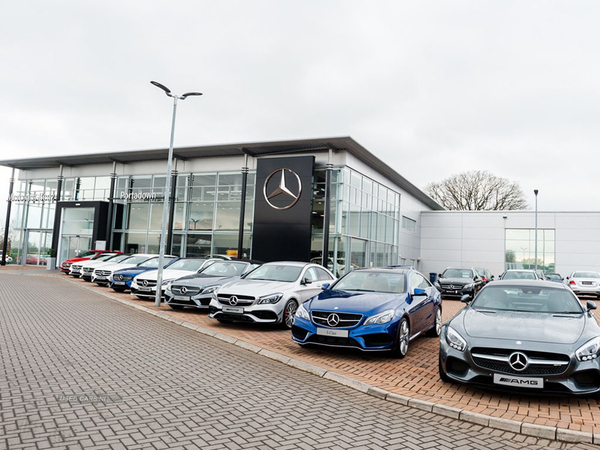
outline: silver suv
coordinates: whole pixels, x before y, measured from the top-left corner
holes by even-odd
[[[214,293],[209,306],[209,317],[214,318],[223,323],[241,322],[260,323],[275,323],[280,324],[285,328],[291,328],[294,315],[299,305],[320,292],[324,284],[330,284],[336,279],[330,271],[319,265],[310,263],[298,262],[271,262],[263,265],[239,279],[223,285]]]

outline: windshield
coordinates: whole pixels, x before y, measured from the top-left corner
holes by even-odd
[[[177,270],[189,271],[196,272],[200,269],[202,265],[206,260],[204,259],[181,259],[169,265],[168,269]]]
[[[331,289],[337,290],[374,292],[393,293],[402,293],[406,291],[405,275],[401,273],[364,271],[359,270],[349,273],[339,280]]]
[[[493,286],[492,282],[487,287],[482,290],[472,303],[472,307],[477,310],[483,309],[488,310],[529,312],[552,313],[565,313],[570,314],[583,312],[582,306],[573,294],[568,290],[545,287],[531,286]]]
[[[522,279],[535,280],[536,278],[535,274],[533,272],[521,271],[507,271],[503,277],[502,279],[508,280],[511,279]]]
[[[447,278],[460,278],[471,279],[474,277],[472,271],[468,269],[447,269],[442,273],[442,277]]]
[[[206,268],[202,271],[202,275],[220,277],[224,277],[241,276],[248,264],[243,262],[216,262]]]
[[[303,268],[303,267],[275,264],[268,264],[260,267],[250,273],[246,277],[246,279],[287,282],[293,282],[297,280]]]
[[[131,255],[126,255],[120,254],[122,255],[118,255],[113,258],[112,258],[107,262],[114,263],[119,263],[128,259],[131,258]]]
[[[550,275],[546,275],[546,277],[548,280],[557,281],[562,281],[561,277],[559,275],[553,274],[548,274]]]
[[[123,263],[137,265],[149,259],[150,258],[146,255],[135,255],[131,256],[128,256],[123,259],[118,261]]]
[[[597,272],[575,272],[572,278],[600,278],[600,274]]]
[[[159,257],[155,257],[150,259],[143,262],[142,266],[148,268],[158,268],[159,266]],[[164,257],[165,264],[162,268],[167,268],[173,258],[174,257]]]
[[[110,260],[119,255],[108,253],[104,254],[101,254],[97,257],[93,259],[96,261],[105,261]]]

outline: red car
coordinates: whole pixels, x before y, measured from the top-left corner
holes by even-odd
[[[108,253],[119,254],[123,252],[111,250],[91,250],[81,254],[79,257],[66,260],[61,263],[60,267],[60,271],[64,273],[69,274],[71,264],[79,261],[90,260],[94,260],[99,256]]]

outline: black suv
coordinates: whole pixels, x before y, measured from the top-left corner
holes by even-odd
[[[439,274],[435,286],[440,291],[442,298],[453,297],[460,298],[464,295],[470,295],[472,298],[483,286],[483,281],[477,270],[473,268],[448,268],[441,274]]]

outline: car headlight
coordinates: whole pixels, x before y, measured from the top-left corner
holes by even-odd
[[[305,305],[300,305],[297,310],[296,312],[296,316],[303,319],[308,320],[310,320],[310,317],[307,311],[304,306]]]
[[[462,288],[465,289],[471,289],[475,286],[474,285],[473,283],[469,283],[471,284],[467,284]]]
[[[216,286],[211,286],[204,288],[201,292],[204,294],[212,293],[216,291],[220,286],[221,285],[214,285]]]
[[[575,352],[576,356],[579,361],[585,361],[597,358],[600,350],[600,337],[596,337],[587,342],[582,346]]]
[[[164,282],[163,280],[161,286],[164,287],[165,287],[171,284],[172,280],[165,280]]]
[[[261,297],[258,301],[257,304],[275,304],[280,301],[284,294],[278,293],[277,294],[273,294]]]
[[[369,317],[365,320],[364,325],[375,324],[384,324],[389,322],[393,319],[395,311],[393,310],[388,310],[381,313]]]
[[[451,347],[461,352],[465,350],[467,346],[466,342],[458,332],[451,327],[449,325],[446,332],[446,340],[448,344]]]

